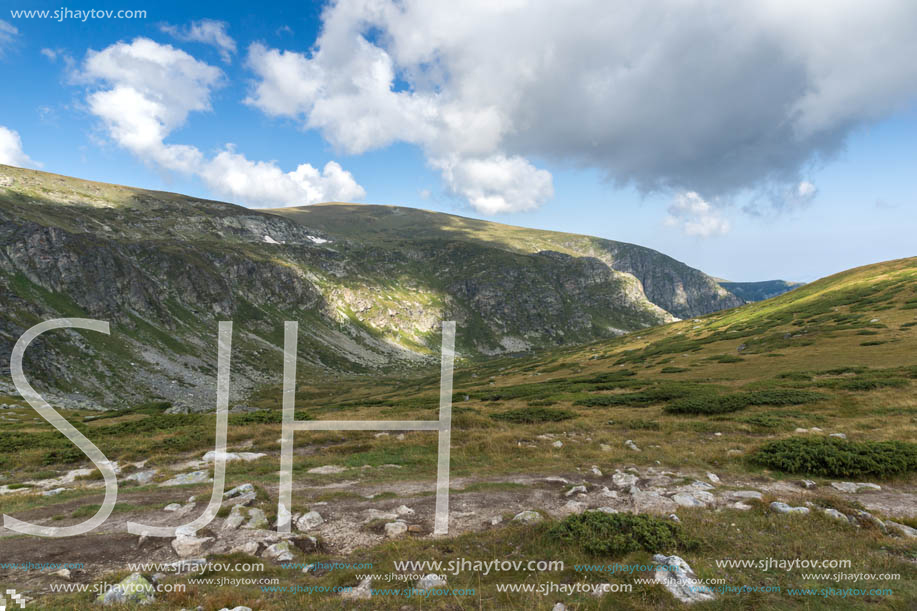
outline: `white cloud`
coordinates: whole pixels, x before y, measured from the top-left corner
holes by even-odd
[[[17,28],[8,22],[0,19],[0,57],[3,57],[4,51],[6,46],[11,45],[15,38],[19,33]]]
[[[250,161],[230,147],[220,153],[202,169],[201,176],[212,191],[235,201],[239,201],[260,207],[300,205],[328,201],[353,201],[365,197],[365,190],[337,162],[328,162],[321,172],[309,164],[301,164],[293,171],[284,173],[274,162]]]
[[[679,227],[687,235],[706,238],[718,235],[724,235],[730,231],[730,223],[723,218],[717,209],[694,192],[684,192],[676,195],[674,200],[668,209],[669,215],[665,221],[667,225]]]
[[[203,19],[192,23],[184,29],[168,24],[160,24],[160,30],[182,41],[199,42],[213,46],[218,50],[221,58],[226,63],[231,62],[231,57],[236,51],[236,41],[227,34],[228,25],[226,22],[208,19]]]
[[[450,191],[467,199],[474,208],[485,214],[530,210],[536,208],[542,202],[553,196],[552,178],[549,172],[535,168],[525,159],[519,156],[508,158],[501,155],[481,159],[457,157],[433,160],[431,164],[441,170],[446,184]]]
[[[223,83],[223,71],[194,58],[184,51],[139,37],[130,43],[120,42],[99,51],[90,51],[77,79],[91,85],[101,83],[102,87],[87,94],[87,106],[102,122],[112,140],[145,162],[169,170],[200,177],[213,191],[234,201],[260,207],[309,204],[331,199],[353,200],[362,198],[366,193],[340,165],[330,161],[320,172],[309,164],[300,164],[295,171],[284,173],[274,162],[252,161],[229,146],[211,159],[193,145],[167,143],[166,139],[176,129],[185,124],[190,113],[211,110],[211,93]]]
[[[40,167],[41,164],[34,161],[23,151],[22,143],[19,133],[4,126],[0,126],[0,164],[22,167]]]
[[[889,0],[804,3],[781,0],[739,0],[728,3],[669,0],[650,3],[597,0],[581,0],[573,4],[529,1],[438,3],[421,0],[341,0],[325,8],[320,38],[307,54],[252,45],[247,62],[257,77],[247,101],[270,115],[299,118],[304,127],[317,129],[338,149],[354,154],[400,141],[421,145],[434,166],[440,159],[540,158],[600,169],[612,182],[636,185],[641,191],[696,192],[713,203],[746,190],[783,194],[799,183],[806,168],[839,152],[852,129],[890,114],[917,96],[917,3]],[[498,195],[513,209],[531,207],[531,200],[517,200],[514,190]]]

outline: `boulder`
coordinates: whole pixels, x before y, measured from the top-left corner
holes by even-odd
[[[341,593],[341,598],[352,600],[368,600],[372,598],[372,593],[371,589],[372,583],[372,576],[367,576],[356,586],[348,590]]]
[[[885,521],[885,527],[906,538],[917,538],[917,530],[909,526],[891,521]]]
[[[806,507],[792,507],[786,503],[774,501],[770,505],[771,509],[780,514],[808,514],[810,510]]]
[[[198,537],[194,535],[181,534],[173,540],[171,545],[173,549],[180,558],[186,558],[194,556],[200,556],[205,546],[214,539],[211,537]]]
[[[526,524],[530,524],[540,522],[542,518],[541,514],[536,511],[530,510],[520,512],[513,517],[512,521],[517,522],[521,522]]]
[[[321,525],[324,521],[323,517],[316,511],[309,511],[298,519],[296,522],[296,527],[301,531],[305,532]]]
[[[293,545],[288,541],[281,541],[267,547],[260,557],[279,562],[289,562],[294,558],[293,553]]]
[[[701,585],[698,578],[686,561],[677,556],[665,556],[657,553],[652,559],[659,565],[654,574],[655,581],[661,584],[677,599],[681,602],[689,604],[706,601],[714,600],[715,596],[712,590]]]
[[[114,605],[127,604],[136,605],[149,604],[155,600],[153,584],[139,573],[133,573],[114,586],[106,592],[100,593],[96,600],[97,603],[104,605]]]
[[[395,538],[400,536],[406,533],[408,529],[406,523],[401,521],[396,521],[385,524],[384,529],[386,537]]]

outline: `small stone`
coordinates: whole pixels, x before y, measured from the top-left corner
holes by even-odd
[[[408,526],[408,532],[414,534],[420,534],[423,532],[423,528],[421,525],[413,524]]]
[[[518,522],[522,522],[528,524],[539,522],[542,520],[541,514],[536,511],[531,510],[527,510],[517,514],[513,517],[513,521]]]
[[[61,493],[66,491],[66,488],[60,487],[62,488],[56,488],[48,490],[42,492],[42,496],[48,497],[51,496],[55,496]]]
[[[408,528],[406,523],[401,521],[396,521],[385,524],[384,529],[386,536],[390,538],[395,538],[400,536],[407,532]]]
[[[404,505],[400,505],[402,506],[397,507],[395,511],[397,515],[401,516],[410,515],[414,515],[415,511],[411,508]]]
[[[711,472],[707,472],[706,475],[709,480],[713,483],[715,484],[719,484],[721,480],[720,479],[717,475]]]
[[[552,444],[553,447],[558,449],[562,448],[564,444],[559,440],[555,441]]]
[[[181,510],[182,509],[182,505],[178,503],[171,503],[163,508],[163,511],[170,512],[176,512]]]
[[[813,480],[804,479],[797,482],[799,486],[805,489],[814,489],[818,486]]]
[[[820,433],[824,430],[818,427],[811,427],[809,430],[812,432],[816,433]]]
[[[496,516],[492,518],[491,517],[490,524],[494,526],[495,526],[501,523],[502,523],[503,519],[502,516]]]
[[[802,434],[806,434],[810,431],[806,430],[808,429],[797,427],[794,432],[797,433]]]
[[[640,449],[633,440],[626,440],[624,444],[626,448],[627,448],[633,451],[639,452],[641,451]]]
[[[738,501],[734,503],[729,506],[737,510],[746,511],[751,509],[753,508],[749,505],[745,503]]]
[[[797,513],[800,514],[808,514],[810,510],[806,507],[792,507],[785,503],[775,501],[770,504],[771,509],[778,513],[783,514]]]
[[[847,438],[846,434],[842,433],[833,433],[828,436],[831,437],[842,439],[847,439]]]
[[[681,521],[677,514],[672,513],[667,517],[671,520],[677,523],[680,523]]]
[[[591,470],[592,474],[598,477],[602,477],[603,475],[602,471],[595,465],[591,465]]]
[[[831,508],[826,508],[822,511],[830,517],[846,522],[848,521],[846,515],[835,509]]]
[[[59,577],[66,580],[70,580],[71,576],[71,571],[65,568],[54,572],[50,573],[50,575]]]
[[[567,611],[567,607],[561,602],[557,602],[553,608],[552,607],[552,611]]]
[[[444,588],[447,584],[446,579],[442,576],[434,574],[427,574],[417,581],[416,588],[423,591],[439,588]]]
[[[579,493],[585,494],[587,492],[587,488],[583,485],[578,485],[573,487],[565,493],[565,496],[568,497],[574,494]]]

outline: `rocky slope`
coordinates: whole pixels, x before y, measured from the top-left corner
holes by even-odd
[[[213,406],[217,321],[232,319],[235,324],[232,385],[235,402],[259,384],[280,379],[283,320],[299,320],[302,375],[329,375],[407,367],[436,357],[439,321],[453,318],[459,325],[457,348],[466,357],[524,351],[597,339],[742,304],[741,300],[702,273],[650,249],[590,237],[525,229],[405,208],[337,204],[261,212],[218,202],[87,181],[0,165],[0,361],[4,382],[11,348],[24,329],[49,317],[80,316],[111,321],[112,336],[62,330],[41,337],[27,353],[26,370],[37,386],[71,402],[108,406],[156,397],[201,408]]]

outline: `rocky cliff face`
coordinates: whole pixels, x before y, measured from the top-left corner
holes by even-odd
[[[6,370],[12,346],[23,330],[40,321],[60,317],[90,317],[111,322],[111,337],[80,331],[57,331],[42,337],[27,351],[26,372],[37,386],[59,398],[109,407],[155,397],[203,408],[213,406],[217,321],[234,320],[233,395],[236,401],[261,382],[280,382],[283,320],[299,320],[302,375],[330,375],[409,366],[437,358],[439,322],[453,318],[458,324],[457,348],[466,357],[516,352],[606,337],[734,305],[741,302],[702,273],[648,249],[588,237],[527,230],[422,211],[373,206],[323,206],[265,213],[222,203],[84,181],[0,165],[0,369]]]

